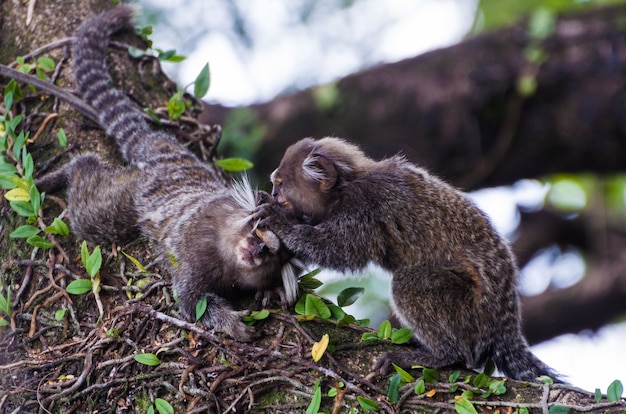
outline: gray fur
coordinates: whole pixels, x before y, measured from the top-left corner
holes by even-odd
[[[80,155],[60,169],[37,181],[44,192],[66,187],[71,228],[79,237],[93,243],[123,242],[141,235],[155,240],[162,260],[173,276],[173,284],[182,313],[189,318],[194,319],[196,303],[203,297],[208,298],[208,307],[201,321],[204,325],[245,341],[251,340],[256,332],[240,320],[245,311],[235,311],[228,299],[237,297],[243,290],[262,291],[284,287],[287,291],[281,294],[292,304],[297,297],[297,276],[286,254],[275,235],[266,230],[258,230],[251,217],[261,193],[254,194],[247,180],[240,183],[228,183],[214,164],[201,162],[170,134],[151,129],[138,109],[124,93],[114,88],[106,66],[106,54],[109,37],[116,31],[131,27],[131,8],[120,7],[94,17],[79,27],[73,49],[73,70],[82,98],[99,113],[100,124],[117,143],[128,166],[118,169],[107,167],[95,154]]]
[[[391,293],[393,310],[404,324],[413,330],[419,346],[410,353],[387,354],[377,365],[384,371],[393,362],[402,366],[421,365],[436,368],[457,364],[479,369],[490,356],[500,370],[513,378],[531,381],[542,374],[555,378],[555,373],[531,353],[520,328],[520,310],[516,284],[518,270],[509,247],[484,214],[461,192],[399,156],[377,161],[370,159],[356,146],[335,138],[325,138],[320,140],[304,139],[288,148],[278,168],[272,175],[276,203],[261,206],[258,216],[264,218],[262,223],[279,237],[289,251],[307,262],[342,271],[363,269],[370,261],[392,272]]]

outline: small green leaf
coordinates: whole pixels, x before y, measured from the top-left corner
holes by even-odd
[[[150,353],[142,353],[140,354],[136,354],[134,357],[135,360],[140,363],[144,365],[151,366],[157,366],[161,364],[161,362],[159,358],[154,354]]]
[[[379,338],[383,340],[391,338],[392,327],[390,321],[386,320],[381,323],[381,324],[379,328],[378,333]]]
[[[501,395],[505,393],[506,392],[505,381],[506,380],[493,380],[489,382],[489,388],[490,392],[494,395]]]
[[[410,383],[416,380],[415,379],[410,373],[409,373],[394,363],[392,363],[392,365],[398,375],[400,375],[404,383]]]
[[[35,215],[33,211],[32,204],[29,202],[18,200],[14,201],[11,201],[10,204],[11,208],[19,215],[23,217],[34,217]]]
[[[25,179],[30,180],[32,177],[34,170],[34,164],[33,160],[32,155],[25,150],[22,152],[23,174]],[[32,188],[33,185],[29,186]]]
[[[66,288],[66,291],[71,294],[78,295],[84,294],[90,292],[92,289],[92,281],[88,279],[80,279],[72,281]]]
[[[210,86],[210,75],[209,64],[207,63],[202,69],[198,75],[195,80],[194,87],[194,96],[197,98],[202,98],[207,93]]]
[[[299,281],[299,287],[302,289],[309,289],[313,290],[319,288],[323,283],[319,280],[314,277],[322,270],[318,268],[302,276]]]
[[[450,375],[448,379],[448,382],[453,383],[457,382],[460,376],[460,371],[458,370],[456,371],[455,371],[451,374]]]
[[[422,374],[425,381],[425,382],[429,383],[433,383],[437,382],[439,374],[437,370],[432,369],[428,368],[423,368]]]
[[[391,337],[392,343],[397,344],[403,344],[409,342],[410,340],[413,336],[413,332],[409,329],[405,327],[402,328],[398,329],[394,329],[393,328]]]
[[[361,407],[365,410],[370,411],[374,411],[379,409],[379,404],[372,400],[361,396],[357,396],[357,399]]]
[[[148,408],[147,413],[145,414],[155,414],[154,407],[155,406],[151,405]]]
[[[314,315],[321,318],[326,320],[330,318],[332,314],[330,310],[326,304],[319,298],[313,295],[307,294],[305,301],[305,315]]]
[[[561,405],[556,404],[551,406],[550,405],[548,412],[550,414],[568,414],[572,411],[569,407]]]
[[[356,320],[354,316],[352,315],[346,314],[343,318],[339,319],[337,323],[337,327],[348,326],[346,325],[355,324],[356,322]]]
[[[123,251],[122,250],[122,254],[132,262],[137,268],[140,272],[146,273],[147,271],[147,269],[143,266],[139,260],[129,254],[128,254]]]
[[[528,31],[531,38],[539,40],[544,39],[553,34],[555,29],[556,16],[554,12],[546,8],[537,8],[530,16]]]
[[[395,374],[394,376],[390,378],[389,389],[388,387],[387,395],[391,403],[394,404],[398,401],[399,395],[399,388],[402,381],[402,378],[400,374]]]
[[[96,246],[91,254],[90,254],[85,263],[85,267],[89,275],[93,278],[99,272],[102,262],[102,258],[100,246]]]
[[[338,394],[338,389],[335,387],[331,387],[328,392],[327,395],[329,397],[333,398],[337,396]]]
[[[204,296],[200,298],[196,304],[195,309],[195,313],[196,321],[199,321],[205,313],[208,305],[208,297]]]
[[[5,93],[4,99],[5,113],[8,113],[10,110],[12,105],[13,99],[13,91],[10,91]]]
[[[176,54],[176,50],[171,50],[165,51],[157,50],[158,52],[158,60],[166,62],[177,63],[185,60],[186,58],[185,56],[179,55]]]
[[[361,287],[351,287],[345,289],[340,292],[337,298],[337,303],[340,307],[344,307],[349,306],[356,302],[363,294],[365,289]]]
[[[472,384],[476,387],[478,388],[482,388],[488,385],[488,378],[485,373],[479,373],[474,379]]]
[[[425,383],[424,379],[421,379],[417,381],[414,388],[414,391],[416,395],[420,395],[424,393],[425,391]]]
[[[620,380],[614,380],[609,386],[607,392],[607,399],[611,402],[616,402],[620,400],[622,396],[623,392],[623,386]]]
[[[9,235],[10,238],[28,238],[34,235],[39,234],[40,230],[40,229],[34,226],[30,225],[22,225],[16,229],[11,233]]]
[[[46,249],[51,248],[55,245],[53,243],[37,235],[33,235],[26,239],[27,243],[35,247]]]
[[[86,264],[89,257],[89,255],[87,243],[86,241],[83,241],[81,245],[81,261],[84,267],[85,266],[86,268]]]
[[[464,397],[460,397],[455,399],[455,402],[454,407],[456,412],[460,414],[478,414],[477,411],[473,405],[469,400]]]
[[[69,235],[69,229],[67,225],[59,218],[55,217],[53,221],[52,225],[49,226],[45,228],[45,232],[50,234],[54,234],[58,235],[65,236]]]
[[[595,391],[595,402],[598,403],[602,400],[603,396],[601,390],[598,388],[596,388]]]
[[[215,164],[226,171],[231,172],[238,172],[247,170],[253,167],[254,165],[253,163],[245,159],[239,158],[227,158],[225,159],[215,160]]]
[[[180,92],[176,92],[170,99],[167,106],[168,111],[168,115],[171,120],[177,120],[184,113],[186,108]]]
[[[68,141],[67,136],[63,128],[60,128],[57,134],[58,140],[59,143],[61,147],[66,148],[68,144]]]
[[[305,315],[305,308],[306,296],[309,294],[304,294],[306,295],[302,295],[296,303],[294,307],[294,311],[298,314],[301,315]]]
[[[255,321],[263,320],[268,318],[270,314],[270,313],[267,309],[263,309],[259,311],[252,311],[248,317]]]
[[[172,406],[166,400],[159,398],[155,398],[154,402],[154,406],[155,406],[159,414],[174,414],[174,410]]]
[[[44,56],[41,56],[37,61],[38,67],[42,69],[42,70],[46,72],[50,72],[54,70],[55,68],[55,64],[54,60],[48,57]]]
[[[60,309],[55,312],[55,320],[57,321],[61,321],[64,317],[67,310],[66,308],[62,308],[64,309]]]
[[[317,414],[319,411],[321,405],[321,401],[322,395],[320,384],[320,379],[318,379],[314,386],[314,393],[311,401],[305,412],[307,414]]]
[[[379,340],[379,338],[377,334],[376,333],[368,332],[364,332],[361,337],[361,341],[370,342],[380,341]]]

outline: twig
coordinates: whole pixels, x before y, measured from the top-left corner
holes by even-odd
[[[99,125],[100,124],[98,115],[94,108],[88,105],[82,100],[51,83],[43,81],[34,76],[20,72],[5,65],[0,64],[0,76],[12,78],[24,83],[32,85],[42,90],[63,100],[72,106],[81,113]]]

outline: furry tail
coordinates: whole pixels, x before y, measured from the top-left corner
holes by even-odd
[[[146,136],[151,134],[169,142],[175,142],[175,139],[167,134],[152,131],[143,115],[132,101],[122,92],[112,87],[112,80],[108,72],[106,60],[106,54],[110,36],[115,32],[132,27],[132,19],[133,9],[127,6],[120,6],[102,14],[95,16],[83,23],[76,33],[73,48],[73,58],[72,67],[78,87],[85,102],[94,107],[99,114],[100,125],[105,129],[108,135],[115,139],[125,159],[129,162],[141,162],[150,151],[143,147],[154,144],[154,140],[145,140]]]
[[[506,340],[506,336],[494,350],[493,356],[494,364],[507,376],[519,380],[532,382],[536,382],[538,377],[543,376],[549,376],[557,383],[562,383],[564,382],[558,374],[532,354],[526,341],[520,331],[516,336],[516,340]]]

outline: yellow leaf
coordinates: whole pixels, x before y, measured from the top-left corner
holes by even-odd
[[[28,191],[23,189],[24,188],[17,187],[6,192],[5,197],[7,200],[12,201],[23,201],[27,202],[30,201],[30,196]]]
[[[426,394],[426,396],[430,398],[434,396],[436,394],[436,390],[434,389],[429,390]]]
[[[327,348],[329,343],[329,336],[328,334],[324,334],[319,342],[315,342],[313,345],[311,353],[314,361],[317,362],[320,360]]]

